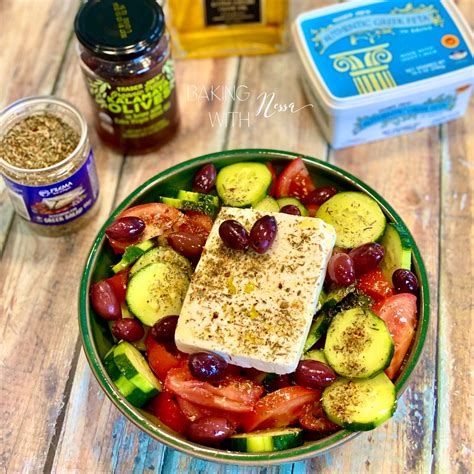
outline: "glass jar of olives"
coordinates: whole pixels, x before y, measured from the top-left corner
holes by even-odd
[[[91,0],[84,3],[77,13],[75,21],[75,32],[79,42],[79,51],[81,66],[89,93],[95,108],[95,125],[101,139],[109,146],[119,152],[135,154],[149,152],[161,146],[175,134],[179,123],[173,64],[170,52],[169,36],[166,31],[163,11],[155,0]]]

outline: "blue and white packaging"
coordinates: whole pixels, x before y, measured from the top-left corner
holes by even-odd
[[[451,0],[357,0],[303,13],[295,20],[292,30],[302,68],[302,82],[306,93],[314,105],[315,117],[327,140],[337,149],[401,134],[456,119],[464,114],[469,101],[474,81],[473,42],[472,33],[464,18]]]

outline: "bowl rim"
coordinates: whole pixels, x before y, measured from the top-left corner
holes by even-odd
[[[356,437],[361,432],[352,432],[341,430],[328,437],[291,449],[277,452],[241,453],[202,446],[178,437],[171,431],[154,424],[142,414],[140,410],[126,401],[118,391],[106,372],[95,346],[89,311],[88,296],[93,272],[101,246],[105,238],[105,229],[120,212],[131,204],[150,188],[179,172],[211,161],[240,157],[248,160],[250,158],[290,160],[299,157],[306,163],[342,180],[375,199],[392,222],[399,224],[408,236],[412,247],[412,263],[421,279],[420,294],[422,301],[420,308],[419,322],[411,352],[402,373],[395,383],[398,400],[405,390],[422,353],[429,325],[429,282],[421,254],[412,236],[404,222],[391,206],[376,192],[369,186],[351,174],[333,165],[310,156],[297,153],[264,148],[227,150],[203,155],[180,163],[164,170],[140,185],[125,198],[121,202],[110,215],[99,231],[90,249],[82,275],[79,293],[79,326],[82,345],[89,365],[97,381],[107,396],[126,418],[157,441],[185,453],[207,461],[254,466],[275,464],[299,461],[322,454]]]

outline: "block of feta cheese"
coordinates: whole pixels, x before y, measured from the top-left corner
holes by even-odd
[[[224,207],[217,216],[188,290],[179,316],[175,337],[176,346],[182,351],[188,353],[207,351],[219,354],[230,363],[243,367],[252,367],[263,371],[281,374],[293,372],[297,367],[317,304],[336,237],[335,228],[316,218],[295,216],[282,213],[271,213],[249,209]],[[258,254],[252,250],[238,251],[226,247],[218,233],[219,226],[224,220],[235,219],[249,231],[256,220],[267,214],[275,216],[278,227],[277,235],[271,249],[266,254]]]

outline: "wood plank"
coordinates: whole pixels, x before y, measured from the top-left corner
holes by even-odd
[[[153,440],[125,419],[105,397],[88,368],[83,355],[81,353],[77,372],[75,376],[53,467],[54,472],[109,472],[113,470],[120,472],[131,472],[152,471],[166,461],[174,451]],[[228,101],[215,101],[211,103],[201,100],[190,104],[186,99],[189,85],[208,85],[215,83],[231,86],[235,84],[238,65],[238,58],[228,59],[177,62],[178,97],[183,110],[181,128],[176,138],[157,152],[144,156],[128,157],[122,170],[120,183],[115,201],[117,203],[137,186],[160,171],[192,157],[222,149],[225,138],[225,129],[214,130],[208,120],[207,112],[226,112],[232,104]]]
[[[71,25],[79,1],[45,0],[41,1],[24,2],[4,1],[0,2],[0,16],[3,20],[0,30],[0,77],[12,79],[3,81],[0,90],[0,111],[12,102],[26,96],[51,94],[56,80],[71,32],[71,28],[65,28],[64,25]],[[0,255],[4,248],[14,212],[7,194],[3,180],[0,178]]]
[[[473,408],[470,399],[474,382],[472,373],[474,320],[474,297],[472,271],[474,264],[473,244],[474,240],[474,136],[472,132],[474,121],[474,101],[472,97],[465,119],[452,122],[441,127],[444,144],[442,153],[441,196],[440,270],[438,342],[438,415],[437,419],[435,460],[436,472],[443,473],[447,472],[468,473],[474,471],[474,464],[472,450],[474,442],[473,421]],[[458,4],[470,25],[474,25],[474,8],[471,0],[460,0]]]
[[[0,329],[2,334],[1,355],[3,380],[9,380],[0,387],[0,402],[2,414],[2,444],[1,467],[7,472],[40,472],[56,442],[55,432],[62,419],[70,388],[66,383],[76,364],[79,351],[76,301],[81,270],[94,235],[110,211],[115,194],[123,156],[112,154],[99,146],[95,134],[91,131],[90,136],[94,148],[101,186],[101,208],[94,221],[75,235],[54,239],[33,234],[20,219],[15,218],[2,258],[0,269],[2,275],[10,275],[0,282],[1,301],[0,313],[6,316],[0,320]],[[64,74],[58,84],[58,95],[66,97],[89,115],[88,101],[74,50],[70,47],[67,55]]]

